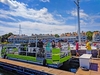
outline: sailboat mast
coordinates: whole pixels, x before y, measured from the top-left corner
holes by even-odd
[[[77,7],[77,11],[78,21],[78,37],[79,43],[81,46],[81,41],[80,28],[80,19],[79,8],[80,10],[79,4],[79,0],[75,1],[74,1]]]

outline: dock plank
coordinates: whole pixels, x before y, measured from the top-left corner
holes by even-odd
[[[80,67],[76,73],[76,75],[90,75],[90,71],[91,73],[90,69],[89,71],[83,71]]]
[[[17,61],[5,59],[0,58],[0,62],[2,62],[13,65],[27,68],[39,71],[44,72],[55,75],[74,75],[74,73],[71,73],[67,71],[64,71],[52,68],[41,66],[27,63]]]
[[[31,69],[36,70],[43,72],[44,72],[55,75],[100,75],[100,60],[95,59],[91,59],[91,62],[92,64],[93,62],[92,67],[94,63],[94,67],[95,66],[97,66],[96,70],[91,69],[88,71],[84,71],[80,68],[78,69],[76,73],[72,73],[67,71],[60,70],[48,67],[41,66],[27,63],[17,61],[5,59],[0,58],[0,62],[2,62],[7,63],[12,65],[19,66]]]
[[[90,70],[88,71],[83,71],[80,67],[78,70],[75,75],[100,75],[100,60],[96,59],[91,59],[90,63],[92,63],[91,66]]]

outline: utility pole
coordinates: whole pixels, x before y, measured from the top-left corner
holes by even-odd
[[[79,8],[80,10],[79,4],[79,0],[73,2],[75,3],[77,7],[77,11],[78,21],[78,35],[79,43],[81,46],[81,41],[80,28],[80,19]]]

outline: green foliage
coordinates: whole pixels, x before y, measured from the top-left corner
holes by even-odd
[[[93,32],[90,31],[86,32],[87,38],[87,39],[91,41],[92,40]]]
[[[17,48],[13,48],[12,52],[14,53],[19,51],[18,50]]]
[[[9,37],[14,34],[10,32],[10,33],[2,35],[1,38],[1,42],[4,42],[8,40],[8,36]]]
[[[6,54],[6,47],[4,47],[1,51],[2,56],[3,55]]]
[[[61,37],[57,34],[55,34],[55,37]]]

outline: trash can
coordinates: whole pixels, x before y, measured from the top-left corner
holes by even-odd
[[[80,67],[84,67],[88,69],[89,69],[90,65],[90,59],[92,55],[93,54],[84,54],[80,56],[79,59]]]

